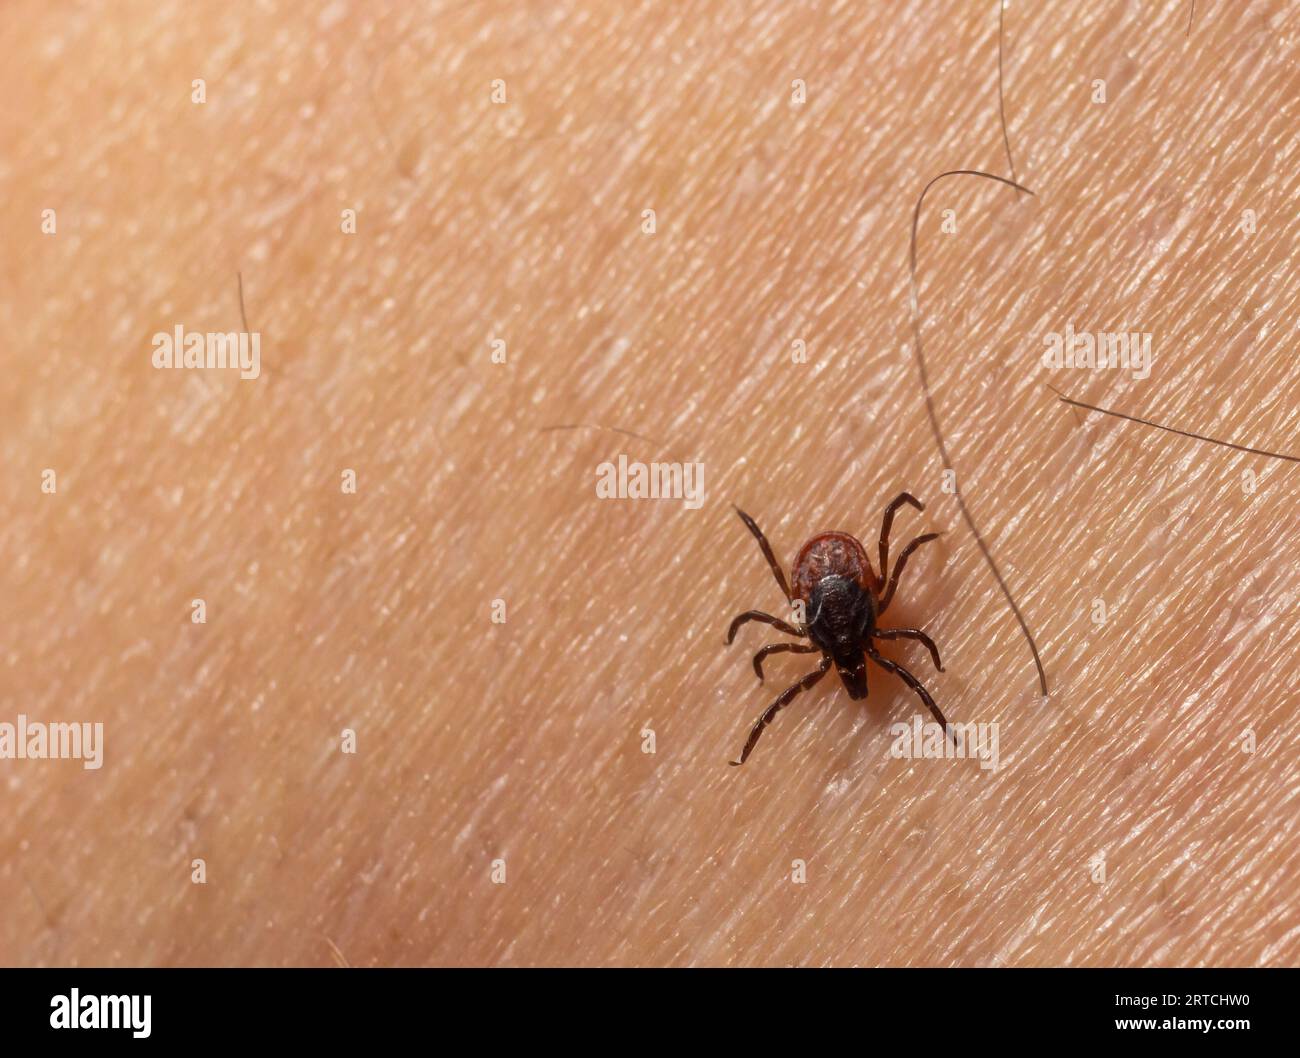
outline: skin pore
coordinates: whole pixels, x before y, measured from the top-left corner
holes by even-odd
[[[3,430],[4,720],[103,722],[104,762],[0,760],[0,959],[18,965],[1294,965],[1298,952],[1300,592],[1295,468],[1060,405],[1049,390],[1249,445],[1296,451],[1297,17],[1283,0],[1198,5],[1190,36],[1182,3],[1011,4],[1006,10],[1005,105],[1017,176],[1036,196],[974,178],[949,178],[928,195],[918,234],[920,307],[931,389],[963,493],[1037,639],[1052,690],[1043,702],[1027,646],[960,516],[927,422],[912,353],[907,278],[910,211],[928,179],[955,167],[1007,174],[996,88],[997,4],[605,3],[600,0],[286,3],[4,6],[0,174],[5,205]],[[852,532],[873,556],[884,504],[905,489],[928,504],[895,517],[893,551],[926,530],[945,534],[916,552],[883,625],[925,628],[947,669],[936,675],[920,643],[879,644],[923,681],[952,722],[998,723],[1000,762],[894,759],[890,728],[925,712],[901,681],[872,666],[868,699],[851,702],[834,672],[778,715],[743,768],[730,768],[758,714],[818,656],[773,655],[759,687],[749,657],[780,634],[752,623],[724,648],[727,622],[751,607],[785,615],[779,589],[731,503],[753,515],[786,570],[802,542],[822,530]],[[261,374],[152,368],[155,332],[239,330],[238,272],[252,329],[261,335]],[[619,458],[704,463],[705,503],[598,499],[596,467]],[[1045,336],[1066,330],[1151,333],[1151,372],[1044,368]]]

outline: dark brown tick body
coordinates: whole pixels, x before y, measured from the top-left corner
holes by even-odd
[[[747,760],[764,728],[789,701],[822,678],[834,664],[851,698],[858,700],[867,697],[866,659],[903,679],[917,694],[946,731],[946,719],[922,684],[906,669],[877,653],[873,639],[915,639],[927,647],[937,670],[943,671],[936,645],[922,630],[906,628],[878,629],[877,620],[890,604],[907,560],[916,548],[940,536],[934,532],[913,539],[899,556],[891,576],[888,572],[888,543],[894,513],[904,502],[923,512],[924,506],[908,493],[900,493],[885,510],[879,544],[880,575],[874,571],[862,545],[851,535],[839,532],[821,533],[805,543],[797,555],[792,572],[793,591],[761,530],[747,514],[736,507],[738,515],[757,540],[790,606],[802,603],[803,619],[799,627],[760,611],[743,612],[732,621],[726,641],[731,644],[740,625],[752,620],[770,624],[784,633],[811,640],[809,644],[781,643],[764,646],[754,657],[753,666],[761,682],[763,659],[773,653],[822,653],[821,666],[786,689],[755,723],[739,760],[730,763],[739,766]]]

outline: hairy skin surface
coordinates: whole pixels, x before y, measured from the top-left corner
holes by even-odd
[[[910,350],[906,267],[911,209],[924,182],[951,167],[1007,173],[996,98],[996,4],[887,4],[501,2],[419,5],[368,0],[305,12],[306,5],[12,3],[0,10],[0,190],[5,204],[0,555],[4,571],[1,718],[104,722],[105,765],[0,760],[0,961],[11,964],[1254,965],[1298,962],[1300,601],[1298,469],[1066,408],[1045,388],[1251,445],[1300,450],[1295,276],[1299,19],[1283,0],[1200,5],[1189,38],[1183,3],[1012,4],[1007,11],[1006,106],[1017,171],[1035,199],[988,181],[952,178],[931,192],[921,224],[920,283],[930,380],[964,492],[1038,638],[1053,690],[1042,703],[1028,651],[942,481]],[[732,501],[752,513],[786,566],[809,535],[839,528],[873,548],[884,503],[904,488],[929,504],[895,519],[895,549],[930,528],[947,535],[917,552],[883,626],[923,626],[938,642],[948,672],[936,676],[919,643],[881,644],[922,678],[952,721],[999,722],[1002,765],[891,759],[889,727],[922,711],[901,682],[872,667],[870,699],[851,703],[833,673],[777,716],[744,768],[728,768],[759,712],[818,658],[779,654],[758,687],[748,658],[775,633],[752,624],[722,647],[733,614],[783,602]],[[263,333],[261,378],[152,369],[155,331],[237,329],[240,269],[252,328]],[[595,469],[616,457],[704,461],[706,504],[598,501]],[[1152,375],[1043,369],[1044,334],[1074,328],[1152,332]],[[574,421],[618,426],[654,440],[589,430],[537,432]],[[44,208],[57,209],[57,236],[39,232]]]

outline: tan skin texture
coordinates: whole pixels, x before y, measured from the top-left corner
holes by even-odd
[[[5,233],[0,412],[3,718],[103,721],[106,763],[0,761],[0,961],[11,964],[1294,965],[1300,952],[1297,703],[1300,687],[1299,469],[1064,408],[1044,386],[1264,447],[1300,449],[1295,262],[1300,21],[1284,0],[1200,4],[1190,39],[1182,3],[1012,4],[1007,13],[1007,113],[1018,172],[1036,199],[981,180],[946,180],[921,218],[921,298],[934,392],[965,492],[1037,635],[1053,690],[1042,703],[1028,650],[942,482],[910,352],[906,267],[911,206],[926,180],[947,168],[1007,170],[996,110],[996,4],[491,3],[431,6],[370,0],[311,11],[295,3],[6,4],[0,12],[0,186]],[[748,658],[778,634],[750,625],[724,649],[729,618],[782,600],[732,501],[754,514],[785,564],[815,531],[849,530],[873,550],[883,504],[905,487],[930,505],[898,516],[894,546],[929,528],[946,536],[918,552],[885,624],[921,624],[938,640],[948,672],[936,676],[918,643],[883,645],[922,677],[952,720],[999,722],[1002,765],[891,759],[889,729],[920,710],[899,681],[873,668],[870,699],[851,703],[833,674],[777,718],[744,768],[729,768],[757,714],[817,658],[779,655],[758,687]],[[160,329],[235,330],[242,269],[250,326],[263,334],[261,378],[152,369],[150,337]],[[597,500],[596,465],[618,457],[704,461],[706,504]],[[1065,328],[1152,332],[1152,376],[1042,368],[1043,336]],[[622,427],[651,440],[589,430],[538,433],[574,421]]]

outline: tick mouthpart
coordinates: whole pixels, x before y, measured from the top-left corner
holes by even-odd
[[[860,659],[848,665],[837,662],[837,667],[844,685],[851,699],[856,700],[865,699],[868,695],[868,689],[865,659]]]

